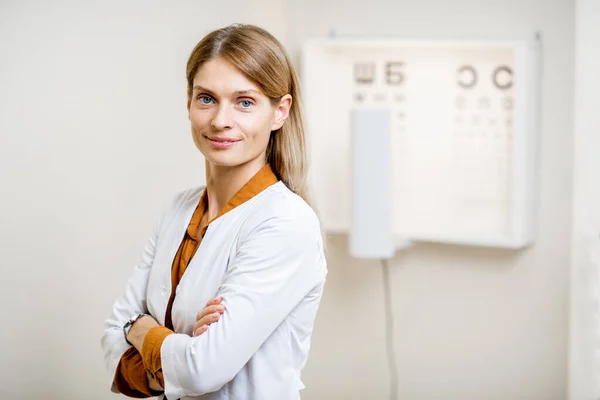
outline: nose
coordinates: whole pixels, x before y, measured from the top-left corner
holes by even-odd
[[[230,128],[232,128],[233,124],[233,118],[231,110],[225,102],[222,102],[218,107],[216,113],[211,121],[211,125],[216,129],[220,130],[224,130]]]

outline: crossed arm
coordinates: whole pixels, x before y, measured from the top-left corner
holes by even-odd
[[[121,363],[122,369],[129,369],[134,376],[141,376],[145,372],[149,393],[143,393],[151,395],[160,394],[164,389],[162,376],[153,376],[144,366],[141,356],[143,353],[143,346],[145,338],[150,329],[160,326],[155,319],[149,316],[145,316],[137,320],[133,325],[127,337],[128,341],[133,345],[138,354],[132,354],[133,349],[122,357]],[[193,330],[194,336],[198,336],[207,331],[210,324],[218,321],[225,308],[221,303],[223,297],[215,297],[209,301],[206,305],[197,315]],[[134,391],[140,391],[132,387],[125,388],[121,387],[122,391],[127,391],[131,393]],[[128,379],[122,376],[115,379],[126,380]],[[122,382],[122,386],[129,382]],[[118,369],[117,374],[122,373]],[[144,387],[141,392],[145,392]]]
[[[217,390],[233,378],[283,320],[323,277],[326,272],[317,221],[296,214],[293,219],[286,216],[271,218],[257,226],[240,246],[228,269],[218,293],[227,309],[224,321],[206,335],[208,322],[216,315],[218,304],[209,304],[198,314],[193,336],[174,333],[167,335],[159,349],[165,388],[168,396],[176,398],[186,395],[197,395]],[[137,312],[145,311],[145,291],[154,253],[154,239],[145,253],[147,260],[137,269],[124,295],[117,301],[111,318],[107,321],[103,343],[110,370],[115,371],[121,357],[130,347],[124,340],[121,328],[124,322]],[[130,331],[128,339],[138,351],[143,351],[146,337],[151,329],[164,329],[150,317],[138,319]],[[160,378],[150,379],[149,384],[153,388],[160,388]],[[268,309],[268,313],[258,311]],[[216,362],[221,366],[215,369]]]

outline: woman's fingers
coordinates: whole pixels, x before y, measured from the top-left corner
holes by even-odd
[[[208,325],[204,325],[194,330],[193,336],[195,337],[200,335],[207,331],[208,327]]]
[[[197,336],[205,332],[208,328],[208,326],[219,319],[221,314],[219,313],[212,313],[214,314],[209,314],[205,316],[199,320],[195,322],[193,326],[194,336]]]
[[[222,297],[220,296],[219,296],[212,299],[207,302],[206,306],[214,305],[218,305],[222,301]]]
[[[200,320],[201,319],[207,315],[217,313],[222,314],[226,308],[222,305],[211,305],[205,307],[197,314],[196,321]]]
[[[210,300],[204,308],[197,314],[196,321],[193,326],[193,337],[198,336],[207,331],[209,325],[219,320],[221,314],[225,311],[225,307],[219,303],[222,301],[222,297],[217,297]]]
[[[200,327],[207,325],[207,326],[219,320],[221,314],[217,312],[216,313],[208,314],[204,316],[195,322],[193,326],[194,331],[195,331]]]

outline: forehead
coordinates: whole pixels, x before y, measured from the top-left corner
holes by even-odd
[[[249,79],[237,68],[229,62],[221,58],[215,58],[205,63],[199,67],[193,81],[194,87],[200,86],[211,91],[216,94],[221,94],[226,95],[234,92],[247,91],[254,91],[262,93],[256,84]]]

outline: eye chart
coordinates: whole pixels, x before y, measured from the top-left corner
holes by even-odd
[[[390,143],[380,143],[382,152],[389,151],[392,156],[392,215],[394,235],[415,240],[515,248],[527,246],[533,239],[536,190],[538,89],[539,79],[539,50],[536,42],[484,42],[365,41],[334,39],[306,43],[303,52],[301,75],[311,166],[311,179],[318,209],[326,230],[346,233],[350,227],[351,187],[350,165],[351,141],[350,110],[364,108],[389,109],[392,129]]]

